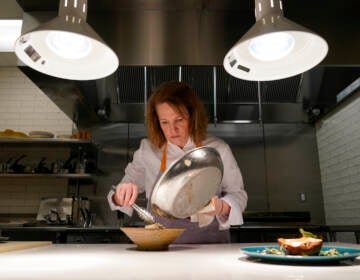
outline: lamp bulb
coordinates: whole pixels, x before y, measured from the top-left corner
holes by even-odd
[[[47,36],[46,41],[48,46],[51,50],[53,52],[57,55],[63,58],[70,59],[80,59],[86,57],[90,53],[91,49],[91,41],[86,37],[82,35],[69,32],[61,31],[50,31]]]
[[[295,43],[294,37],[290,34],[285,32],[273,32],[275,33],[270,33],[256,37],[250,41],[249,46],[249,50],[251,55],[257,59],[263,61],[273,61],[281,59],[287,55],[293,50]]]

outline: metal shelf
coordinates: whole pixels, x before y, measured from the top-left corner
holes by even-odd
[[[46,178],[59,178],[78,179],[89,179],[93,178],[93,174],[85,173],[77,174],[73,173],[67,174],[45,174],[47,173],[42,174],[24,173],[18,174],[20,173],[0,173],[0,177],[8,177],[17,178],[21,177],[25,178],[27,177]]]
[[[13,143],[20,144],[32,143],[51,144],[92,144],[91,140],[76,139],[72,139],[52,138],[12,138],[0,137],[0,144],[2,143],[9,144]]]
[[[85,150],[96,148],[96,146],[91,140],[79,139],[53,138],[20,138],[0,137],[0,146],[4,147],[8,146],[17,147],[21,146],[22,147],[26,146],[26,148],[31,147],[38,147],[57,148],[58,146],[70,148],[71,150],[78,149],[78,154]],[[56,179],[67,179],[69,184],[74,184],[75,192],[75,196],[78,197],[80,196],[80,184],[87,182],[96,182],[96,172],[94,173],[0,173],[0,178],[11,178],[15,179],[28,178]],[[86,145],[90,145],[85,148],[83,147]]]

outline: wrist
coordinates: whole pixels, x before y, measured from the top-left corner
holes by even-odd
[[[117,201],[115,197],[115,193],[114,193],[111,198],[114,205],[115,204],[117,206],[121,206]]]
[[[222,203],[222,206],[220,211],[220,215],[223,216],[229,216],[231,208],[231,207],[225,200],[221,199]]]

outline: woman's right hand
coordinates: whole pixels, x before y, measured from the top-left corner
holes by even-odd
[[[120,184],[116,186],[116,189],[113,198],[114,203],[119,206],[130,206],[134,204],[137,198],[139,190],[138,186],[132,183],[120,183]]]

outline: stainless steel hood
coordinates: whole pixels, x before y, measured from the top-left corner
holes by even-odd
[[[244,33],[254,19],[253,12],[250,12],[251,7],[247,1],[237,1],[242,4],[236,4],[225,1],[177,0],[165,1],[141,1],[137,0],[95,1],[89,0],[88,22],[113,49],[117,54],[122,65],[208,65],[221,64],[227,49],[235,40],[230,37],[225,25],[239,26],[237,32]],[[54,11],[58,10],[58,1],[47,1],[25,0],[17,0],[24,10],[24,30],[28,30],[33,28],[54,16]],[[227,23],[226,13],[228,8],[236,8],[236,14],[233,15],[234,19]]]
[[[181,79],[191,85],[203,101],[209,113],[210,122],[215,123],[261,122],[268,123],[312,123],[320,116],[336,105],[336,95],[360,76],[360,67],[337,67],[319,66],[301,75],[276,81],[260,82],[247,81],[234,78],[227,74],[221,65],[213,66],[186,66],[120,66],[114,74],[106,78],[94,81],[74,81],[60,79],[48,76],[26,67],[19,68],[80,127],[89,127],[105,123],[122,122],[144,123],[144,112],[147,99],[155,87],[164,81]]]

